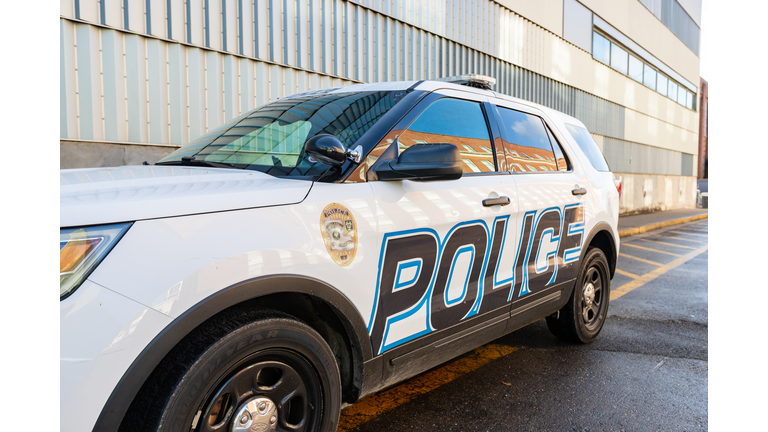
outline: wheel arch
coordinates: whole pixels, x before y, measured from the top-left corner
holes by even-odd
[[[580,259],[583,259],[589,249],[595,247],[601,249],[608,260],[611,279],[614,276],[617,263],[617,252],[616,241],[611,226],[608,224],[603,222],[596,225],[591,231],[583,244],[588,245],[584,248],[582,248]]]
[[[118,429],[134,399],[149,376],[178,343],[192,331],[232,308],[246,306],[250,303],[255,307],[274,309],[296,317],[314,329],[324,338],[336,355],[342,377],[342,399],[350,403],[358,398],[362,389],[364,369],[362,364],[373,357],[366,326],[360,314],[348,298],[331,286],[317,279],[293,275],[273,275],[253,279],[230,286],[202,300],[178,317],[155,337],[136,358],[115,387],[102,410],[93,429],[95,431],[113,431]]]

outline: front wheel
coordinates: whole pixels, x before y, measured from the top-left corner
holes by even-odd
[[[307,325],[288,316],[274,315],[243,324],[229,325],[225,334],[216,335],[213,343],[201,347],[192,339],[172,362],[167,374],[154,377],[160,381],[157,392],[145,401],[146,411],[133,413],[142,430],[185,432],[283,431],[304,432],[336,432],[341,404],[341,388],[339,370],[333,353],[321,336]]]
[[[560,310],[557,318],[550,316],[546,318],[549,330],[560,339],[580,343],[588,343],[594,341],[602,328],[606,318],[610,297],[610,273],[607,260],[601,249],[593,248],[588,251],[584,259],[571,297],[566,305]]]

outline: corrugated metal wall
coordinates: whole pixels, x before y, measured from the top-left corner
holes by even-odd
[[[544,48],[568,43],[495,2],[484,0],[413,1],[405,0],[367,1],[363,4],[340,0],[61,0],[61,43],[60,138],[67,140],[126,143],[183,145],[232,118],[276,98],[307,90],[363,82],[436,78],[473,72],[497,77],[496,91],[547,105],[581,119],[591,132],[618,139],[624,139],[624,107],[536,73],[552,60]]]

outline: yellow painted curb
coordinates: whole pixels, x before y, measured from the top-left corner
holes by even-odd
[[[619,231],[620,238],[639,234],[663,228],[676,225],[692,222],[694,221],[708,218],[708,214],[704,214],[687,218],[673,220],[631,228]]]

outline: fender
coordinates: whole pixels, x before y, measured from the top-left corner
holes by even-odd
[[[179,316],[156,336],[135,359],[111,393],[96,422],[93,431],[117,431],[134,398],[146,380],[156,367],[181,340],[194,329],[212,317],[228,308],[247,301],[275,293],[301,293],[320,299],[330,306],[344,326],[351,341],[354,363],[361,365],[372,358],[372,350],[366,326],[359,312],[347,297],[331,286],[317,279],[295,275],[272,275],[255,278],[238,283],[223,289],[202,300]]]
[[[587,251],[588,247],[593,241],[595,236],[604,231],[608,236],[610,240],[609,244],[610,248],[610,254],[607,254],[606,258],[608,259],[611,279],[614,276],[617,262],[617,250],[616,243],[611,226],[605,222],[601,222],[595,225],[586,238],[583,245],[588,246],[582,248],[580,259],[581,263]]]

